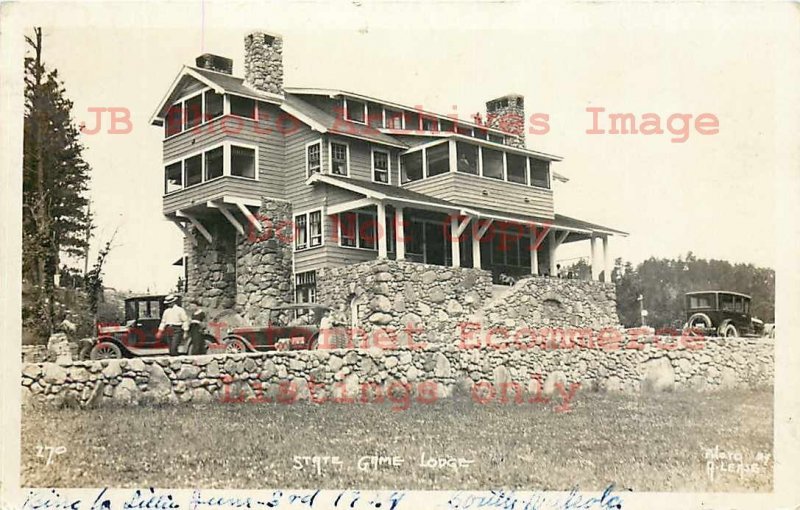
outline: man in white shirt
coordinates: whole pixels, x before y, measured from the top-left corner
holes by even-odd
[[[178,299],[175,295],[169,294],[164,301],[164,305],[169,307],[164,312],[156,336],[157,339],[161,339],[165,330],[166,330],[168,337],[169,352],[170,356],[178,356],[178,346],[183,342],[184,333],[188,333],[190,326],[190,322],[186,312],[178,303]]]

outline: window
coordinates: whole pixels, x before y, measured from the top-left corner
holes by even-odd
[[[455,132],[455,125],[453,121],[449,120],[445,120],[439,119],[441,131],[446,132]]]
[[[202,155],[197,155],[186,159],[184,163],[186,175],[186,185],[187,187],[198,184],[202,182]]]
[[[245,98],[239,96],[231,95],[230,98],[230,103],[231,115],[253,119],[255,118],[255,109],[256,103],[253,99]]]
[[[476,138],[486,140],[487,138],[488,133],[486,130],[478,128],[474,128],[473,131],[475,139]]]
[[[182,189],[183,185],[182,166],[182,162],[178,161],[165,167],[165,194]]]
[[[515,154],[507,153],[506,152],[507,175],[508,182],[526,184],[527,175],[527,166],[526,157]]]
[[[422,150],[403,155],[400,158],[401,174],[401,179],[402,183],[414,181],[422,179],[423,175],[422,164]]]
[[[252,179],[256,179],[256,164],[255,149],[231,145],[231,175],[241,177]]]
[[[346,144],[331,142],[330,146],[331,152],[331,173],[335,175],[348,176],[348,147]]]
[[[464,126],[457,125],[456,128],[456,132],[459,134],[468,136],[472,136],[472,129],[468,127]]]
[[[345,105],[345,119],[348,120],[360,123],[366,123],[366,103],[351,99],[345,99],[344,103]]]
[[[203,96],[200,94],[186,100],[184,106],[186,118],[185,127],[186,130],[201,124],[202,120],[202,106]]]
[[[394,238],[394,214],[386,212],[386,232],[379,232],[376,213],[370,212],[350,212],[340,214],[338,218],[339,226],[339,245],[346,247],[354,247],[373,250],[377,250],[379,236],[386,236],[387,242],[387,251],[393,252],[395,247]]]
[[[205,92],[205,113],[204,117],[206,121],[211,120],[220,116],[223,114],[223,109],[224,99],[222,94],[218,94],[211,90]]]
[[[309,243],[311,247],[319,246],[322,245],[322,222],[321,211],[316,211],[309,213]]]
[[[550,181],[549,162],[531,158],[529,158],[530,164],[530,184],[534,186],[550,189]]]
[[[341,246],[350,247],[357,247],[357,235],[358,227],[357,214],[353,213],[344,213],[339,215],[339,237]]]
[[[165,136],[167,137],[182,132],[183,112],[183,107],[182,103],[177,103],[169,108],[165,121]]]
[[[489,141],[501,144],[505,143],[504,142],[504,136],[491,133],[488,134],[488,139]]]
[[[295,231],[295,249],[298,250],[320,246],[323,244],[323,231],[321,210],[295,215],[294,219]]]
[[[403,112],[395,110],[385,109],[385,118],[386,120],[385,127],[389,129],[403,129]]]
[[[389,183],[390,181],[389,174],[390,176],[390,156],[389,152],[378,150],[372,150],[373,180],[380,183]]]
[[[295,249],[299,250],[307,248],[307,215],[303,214],[295,217]]]
[[[437,119],[424,117],[422,119],[422,130],[427,131],[438,131],[438,123]]]
[[[477,175],[478,173],[478,147],[464,142],[456,142],[457,160],[457,171],[459,172]]]
[[[441,144],[426,148],[427,176],[430,177],[449,172],[449,143],[443,143]]]
[[[410,130],[420,130],[420,118],[418,113],[414,112],[406,111],[404,115],[405,115],[405,122],[404,120],[405,129]]]
[[[734,296],[726,294],[719,294],[719,308],[723,311],[734,311]]]
[[[689,309],[706,309],[711,308],[716,305],[714,305],[714,294],[701,294],[697,295],[693,295],[689,296]]]
[[[307,176],[309,177],[315,173],[319,173],[321,169],[321,142],[316,142],[311,144],[307,145],[306,152]]]
[[[295,299],[296,303],[312,303],[316,302],[316,271],[308,271],[295,274]]]
[[[503,179],[503,153],[496,150],[485,148],[482,148],[483,166],[483,176],[498,179]]]
[[[373,103],[368,104],[368,125],[375,128],[379,128],[383,127],[382,110],[381,106]]]
[[[223,147],[218,147],[218,148],[205,152],[205,180],[209,180],[223,175]]]

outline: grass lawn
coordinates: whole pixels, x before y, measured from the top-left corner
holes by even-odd
[[[707,473],[706,448],[741,454],[740,463],[750,464],[759,452],[773,452],[773,396],[769,391],[704,394],[678,393],[642,397],[577,392],[569,413],[554,413],[550,405],[477,404],[465,397],[442,400],[434,404],[413,404],[407,411],[394,411],[384,404],[224,404],[82,410],[24,407],[22,427],[22,483],[27,486],[80,487],[105,486],[123,487],[224,488],[330,488],[481,489],[500,488],[566,490],[576,485],[583,490],[601,490],[613,482],[618,490],[649,491],[770,491],[772,486],[772,460],[758,473],[735,474],[716,470],[712,480]],[[358,458],[369,455],[402,456],[403,464],[364,471],[358,469]],[[462,458],[475,461],[467,467],[426,468],[419,465],[423,453],[428,458]],[[341,464],[304,465],[300,470],[294,456],[338,456]],[[65,446],[67,452],[47,458],[47,447]]]

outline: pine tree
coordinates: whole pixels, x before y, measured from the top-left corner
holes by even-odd
[[[62,255],[80,256],[88,242],[86,234],[92,223],[88,210],[87,193],[90,167],[82,157],[83,147],[79,140],[79,131],[73,122],[71,114],[73,103],[67,98],[63,83],[59,78],[57,70],[48,70],[42,60],[42,28],[34,28],[34,38],[26,37],[32,55],[25,57],[25,101],[23,179],[23,280],[32,289],[30,302],[24,303],[23,315],[38,323],[41,335],[50,335],[54,324],[54,277],[59,268]]]

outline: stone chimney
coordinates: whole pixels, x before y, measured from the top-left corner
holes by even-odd
[[[279,35],[256,31],[245,36],[245,58],[244,62],[245,76],[245,83],[250,86],[261,91],[276,94],[283,94],[283,72],[282,49],[282,39]]]
[[[525,127],[524,96],[517,94],[509,94],[490,101],[486,103],[487,118],[486,125],[492,128],[499,129],[507,133],[506,142],[509,145],[520,148],[525,148]]]
[[[233,70],[233,59],[207,53],[196,58],[196,67],[231,75]]]

